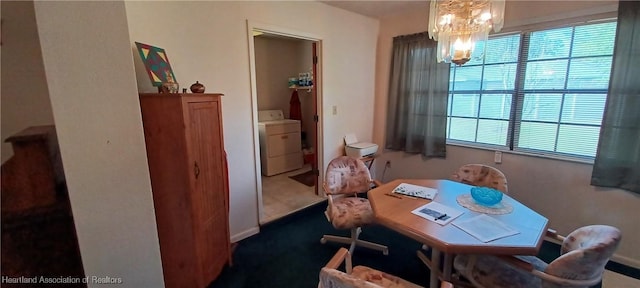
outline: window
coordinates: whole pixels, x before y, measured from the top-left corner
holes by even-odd
[[[447,137],[448,143],[467,143],[473,145],[494,147],[499,146],[512,150],[591,159],[595,156],[603,112],[608,88],[616,30],[615,21],[492,37],[487,43],[485,59],[473,60],[462,66],[451,65],[450,72]]]

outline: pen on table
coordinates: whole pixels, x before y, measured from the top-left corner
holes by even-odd
[[[447,215],[448,214],[442,214],[436,218],[435,217],[436,222],[437,220],[441,220],[445,218]]]
[[[417,199],[419,198],[407,195],[403,195],[406,197],[412,199]]]
[[[394,194],[389,193],[385,193],[385,195],[400,199],[401,199],[403,198],[399,196]]]

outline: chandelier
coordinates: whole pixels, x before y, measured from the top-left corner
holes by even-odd
[[[499,32],[503,26],[504,16],[505,0],[431,0],[428,31],[430,37],[437,42],[437,61],[462,65],[472,59],[483,59],[486,43],[490,31]]]

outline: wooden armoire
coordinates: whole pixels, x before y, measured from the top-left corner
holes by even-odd
[[[217,277],[225,265],[231,261],[231,256],[228,214],[229,202],[227,165],[223,137],[221,103],[221,94],[140,93],[140,101],[149,168],[150,173],[164,276],[166,287],[206,287]]]

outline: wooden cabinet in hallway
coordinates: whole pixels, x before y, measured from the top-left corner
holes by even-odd
[[[213,281],[231,259],[228,212],[229,206],[228,177],[222,127],[221,94],[185,94],[171,93],[149,94],[142,93],[140,98],[145,138],[165,282],[166,287],[205,287]]]

